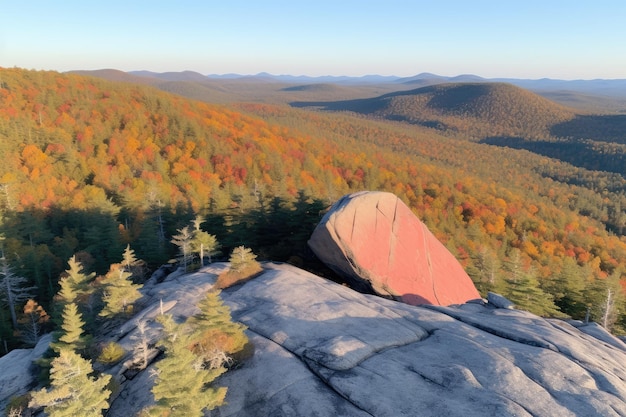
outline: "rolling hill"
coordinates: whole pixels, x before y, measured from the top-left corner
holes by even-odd
[[[328,111],[353,112],[367,117],[402,122],[434,129],[442,133],[464,139],[493,145],[527,150],[542,155],[561,160],[583,168],[611,172],[626,177],[626,116],[619,114],[596,114],[578,111],[516,86],[504,83],[456,83],[452,84],[438,84],[407,91],[394,92],[372,98],[337,101],[291,102],[296,107]]]
[[[509,84],[499,83],[456,83],[432,85],[413,90],[390,93],[374,98],[323,103],[319,102],[292,102],[295,107],[315,107],[329,111],[350,111],[373,117],[398,121],[462,133],[468,137],[479,139],[490,136],[522,136],[530,138],[548,137],[552,125],[574,119],[575,115],[574,111],[531,92]]]
[[[183,95],[210,102],[228,103],[246,101],[280,103],[317,100],[332,101],[375,97],[384,94],[440,84],[459,83],[502,83],[511,84],[533,92],[563,105],[575,108],[582,112],[617,114],[626,112],[626,91],[623,80],[582,80],[572,81],[543,79],[537,80],[515,79],[489,79],[469,74],[450,77],[427,73],[422,73],[412,77],[377,76],[373,75],[360,77],[334,76],[318,77],[262,74],[251,75],[231,74],[211,74],[206,76],[190,71],[159,73],[147,71],[132,71],[127,73],[129,82],[147,83],[168,91]],[[70,71],[83,75],[90,75],[115,81],[123,81],[114,70],[96,70],[94,71]],[[326,94],[321,94],[318,89],[315,94],[301,94],[302,91],[314,91],[317,84],[331,85],[339,88],[342,94],[335,94],[327,88]],[[301,92],[293,95],[283,94],[284,91]],[[188,84],[182,87],[171,87],[177,84]],[[134,76],[145,80],[133,80]],[[218,89],[222,93],[217,93],[214,89]]]

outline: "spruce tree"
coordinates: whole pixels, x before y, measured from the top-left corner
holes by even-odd
[[[249,269],[253,269],[259,264],[256,260],[256,256],[251,249],[243,246],[237,246],[233,251],[229,259],[231,271],[236,272],[241,272]]]
[[[529,311],[540,316],[548,316],[553,317],[562,315],[554,303],[551,295],[546,293],[539,287],[539,283],[533,271],[523,269],[521,254],[518,249],[513,249],[509,258],[504,265],[506,273],[504,280],[506,285],[504,290],[503,295],[511,300],[516,306],[516,308]]]
[[[585,316],[587,308],[583,300],[583,294],[585,286],[585,270],[579,266],[574,258],[570,257],[564,257],[560,271],[547,281],[544,289],[554,297],[555,303],[562,312],[574,318],[581,319]]]
[[[481,245],[478,249],[471,254],[471,261],[466,269],[478,289],[479,293],[485,295],[490,291],[496,290],[498,283],[498,273],[500,266],[498,259],[495,253],[487,247]]]
[[[624,292],[621,286],[621,280],[623,272],[621,268],[616,268],[614,272],[606,278],[602,279],[597,279],[590,284],[586,294],[588,300],[589,300],[592,319],[600,324],[609,331],[613,331],[615,325],[618,320],[618,313],[626,308]]]
[[[186,226],[181,229],[177,229],[178,234],[173,236],[171,242],[179,248],[180,261],[186,272],[191,264],[192,258],[192,254],[191,250],[192,246],[192,234],[189,230],[189,226]]]
[[[157,403],[147,411],[152,416],[186,417],[202,417],[205,410],[210,410],[224,403],[226,387],[213,388],[208,385],[226,370],[222,367],[209,369],[202,366],[202,360],[189,349],[191,342],[191,331],[187,324],[177,324],[170,315],[165,315],[158,318],[164,328],[165,337],[162,341],[165,351],[165,357],[156,364],[156,380],[152,392]]]
[[[230,313],[230,309],[221,299],[219,290],[208,292],[206,296],[197,306],[201,311],[187,321],[194,330],[192,349],[194,353],[202,358],[206,367],[212,368],[224,365],[224,362],[230,362],[232,355],[242,350],[248,341],[245,331],[246,327],[242,324],[233,321]]]
[[[109,405],[107,401],[111,393],[107,386],[112,376],[104,374],[98,377],[92,376],[93,370],[91,363],[81,357],[70,348],[64,347],[59,350],[59,356],[52,361],[50,388],[34,392],[28,407],[43,407],[49,417],[91,417],[102,416],[102,410],[108,409]]]
[[[138,280],[142,282],[145,278],[146,271],[146,263],[142,260],[137,258],[133,249],[131,249],[130,245],[127,245],[125,250],[123,254],[122,265],[123,270],[132,274],[133,282],[137,282]]]
[[[61,288],[57,296],[57,300],[61,305],[65,305],[69,303],[75,303],[84,306],[91,306],[92,301],[91,298],[93,294],[94,288],[90,285],[95,277],[96,273],[84,273],[82,264],[76,259],[76,256],[72,256],[68,261],[69,269],[65,270],[65,274],[59,281]]]
[[[80,351],[85,349],[90,340],[89,336],[84,335],[84,328],[85,323],[82,318],[75,303],[70,303],[64,306],[62,317],[63,319],[61,330],[57,335],[56,341],[50,344],[54,351],[59,352],[63,349],[70,349],[74,351]]]
[[[57,294],[57,302],[61,305],[65,305],[76,302],[79,294],[76,289],[71,279],[67,276],[61,277],[59,281],[60,289]]]
[[[191,250],[196,253],[197,253],[200,261],[200,266],[204,265],[204,257],[207,256],[210,264],[212,261],[212,256],[216,254],[219,247],[219,244],[215,236],[204,231],[199,227],[204,221],[203,217],[198,216],[193,220],[194,230],[192,231]]]
[[[135,255],[135,253],[133,249],[132,250],[129,244],[128,244],[125,249],[123,255],[123,259],[122,264],[125,271],[131,272],[132,268],[138,261],[138,260]]]
[[[126,271],[121,264],[113,264],[101,283],[103,287],[103,296],[104,306],[99,315],[105,317],[112,318],[120,314],[132,313],[132,306],[135,301],[139,299],[142,295],[139,291],[142,285],[134,284],[130,280],[132,273]]]

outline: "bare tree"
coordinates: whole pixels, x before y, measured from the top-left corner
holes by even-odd
[[[602,308],[603,312],[601,322],[602,326],[606,329],[610,329],[615,321],[615,298],[613,290],[611,288],[607,288],[606,296],[603,303]]]
[[[49,321],[50,317],[44,309],[37,302],[30,298],[24,306],[24,313],[21,319],[19,320],[21,325],[21,339],[27,344],[32,346],[36,345],[45,329],[45,327]]]
[[[16,306],[21,304],[33,297],[33,294],[36,287],[27,287],[27,279],[15,274],[2,253],[0,260],[0,300],[4,302],[8,307],[10,312],[13,327],[16,331],[18,328],[18,324],[16,310]]]
[[[136,326],[138,333],[130,338],[136,342],[133,346],[133,363],[141,370],[146,368],[149,364],[151,351],[149,344],[150,341],[147,335],[147,326],[145,321],[139,321]]]

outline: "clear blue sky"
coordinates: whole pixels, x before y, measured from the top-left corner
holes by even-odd
[[[28,1],[0,0],[0,66],[63,71],[82,69],[148,70],[157,72],[191,70],[204,74],[225,73],[254,74],[261,72],[297,75],[359,75],[372,74],[409,76],[424,72],[446,75],[473,74],[490,78],[496,77],[573,79],[626,78],[626,1],[526,0],[522,1],[392,0],[371,1],[227,0],[214,1],[200,0],[124,0],[34,0]]]

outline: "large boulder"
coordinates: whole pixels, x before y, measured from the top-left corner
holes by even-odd
[[[361,291],[370,289],[379,295],[393,298],[412,305],[430,304],[435,305],[445,305],[460,304],[480,297],[473,283],[458,261],[398,197],[390,193],[365,191],[344,196],[334,205],[317,226],[308,243],[319,259]]]

